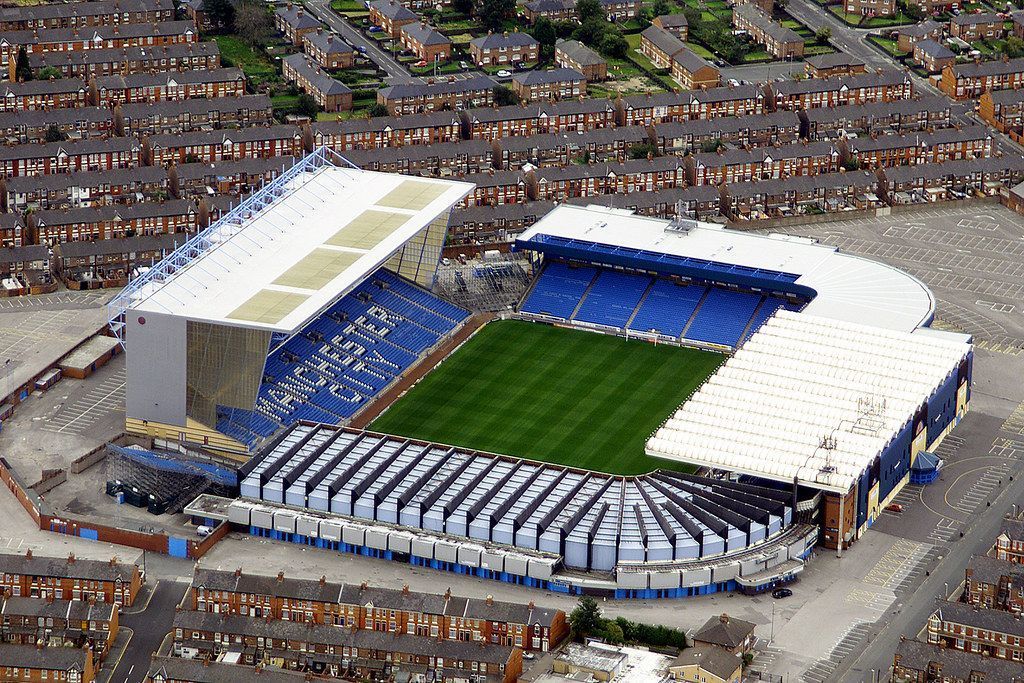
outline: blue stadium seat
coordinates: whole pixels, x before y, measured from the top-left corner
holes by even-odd
[[[630,325],[630,329],[642,332],[654,332],[675,338],[679,337],[708,287],[701,285],[678,285],[669,280],[658,279],[651,288]]]
[[[759,294],[740,292],[716,288],[711,288],[708,293],[685,334],[687,339],[730,346],[736,346],[762,298]]]
[[[547,315],[568,320],[572,315],[597,273],[596,268],[586,267],[571,268],[561,262],[553,262],[546,265],[526,301],[520,309],[524,312]]]
[[[218,413],[218,429],[248,444],[272,434],[279,427],[301,419],[334,423],[349,418],[370,401],[425,352],[469,316],[468,312],[445,301],[382,268],[268,355],[254,411],[225,410]]]
[[[605,270],[600,273],[592,285],[573,319],[588,322],[622,328],[626,325],[651,282],[650,276],[629,274],[615,271]]]

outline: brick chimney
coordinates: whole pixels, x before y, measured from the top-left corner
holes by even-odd
[[[489,594],[486,597],[485,602],[487,606],[493,606],[494,603],[493,596]]]
[[[532,611],[534,608],[535,610],[535,603],[531,600],[528,604],[528,608]]]
[[[74,564],[74,563],[76,559],[74,554],[70,553],[67,560],[68,564]]]
[[[364,591],[368,589],[368,584],[365,580],[360,585],[360,591]]]
[[[320,578],[319,582],[321,586],[324,586],[326,583],[326,576],[324,575],[323,574]]]
[[[408,584],[403,584],[402,591],[403,594],[409,594],[410,592],[410,588]]]
[[[239,567],[235,570],[234,574],[236,578],[241,577],[242,573],[242,571],[241,567]]]
[[[31,548],[29,548],[26,552],[25,556],[27,560],[31,560],[33,556]]]
[[[729,622],[729,616],[725,613],[723,613],[719,618],[721,623],[724,624],[728,624]]]
[[[277,576],[277,580],[279,583],[284,581],[284,572],[280,570]]]

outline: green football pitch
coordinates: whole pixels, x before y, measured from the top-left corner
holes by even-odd
[[[723,355],[689,348],[667,346],[522,321],[491,322],[430,373],[369,426],[372,430],[480,450],[617,474],[641,474],[660,468],[693,471],[689,465],[648,457],[644,452],[645,440],[724,360]]]

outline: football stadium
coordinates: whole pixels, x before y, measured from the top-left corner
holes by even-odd
[[[168,449],[213,455],[236,468],[240,496],[216,511],[197,500],[185,511],[254,535],[569,593],[619,597],[680,597],[724,590],[763,591],[793,578],[818,543],[840,553],[869,528],[883,507],[910,481],[929,483],[942,465],[932,452],[969,409],[973,351],[969,336],[930,329],[935,300],[923,283],[896,269],[802,238],[737,231],[698,221],[652,219],[598,206],[558,206],[517,238],[512,248],[531,276],[516,306],[484,311],[435,293],[449,213],[472,188],[466,183],[355,170],[326,148],[310,155],[126,288],[111,304],[111,325],[127,349],[126,429]]]

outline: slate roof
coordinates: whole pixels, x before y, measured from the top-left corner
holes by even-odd
[[[425,46],[434,45],[444,45],[451,44],[451,40],[431,26],[424,23],[410,23],[402,26],[401,31],[417,42]]]
[[[556,69],[529,71],[531,72],[521,73],[513,77],[513,81],[526,86],[572,82],[585,81],[584,75],[575,69],[565,68],[554,68]]]
[[[474,92],[484,90],[490,91],[498,84],[487,76],[476,76],[452,82],[446,81],[432,84],[424,83],[407,83],[390,85],[378,91],[387,99],[401,99],[423,97],[434,95],[452,94]]]
[[[865,66],[865,62],[858,58],[848,54],[840,52],[836,52],[809,56],[804,59],[806,63],[817,69],[828,69],[842,67]]]
[[[419,21],[420,17],[402,4],[393,0],[376,0],[368,5],[369,8],[379,13],[383,16],[394,21]]]
[[[930,39],[923,39],[916,42],[914,46],[914,51],[920,51],[934,59],[950,59],[955,57],[954,53],[948,48],[934,40]]]
[[[903,73],[892,70],[887,70],[880,73],[875,72],[818,79],[789,80],[771,84],[775,93],[782,96],[839,90],[844,87],[851,90],[862,88],[899,85],[909,81],[909,77]]]
[[[470,44],[482,50],[488,50],[506,48],[515,48],[539,45],[538,41],[528,34],[519,32],[511,33],[493,33],[473,39]]]
[[[84,649],[53,647],[38,648],[34,645],[24,645],[5,643],[0,643],[0,661],[6,666],[27,669],[51,670],[68,671],[74,669],[83,672],[85,663],[85,653]]]
[[[156,217],[183,215],[195,210],[195,206],[188,200],[180,199],[161,202],[145,202],[129,205],[110,205],[60,210],[45,210],[32,213],[39,226],[65,225],[77,223],[89,223],[119,219],[125,221]]]
[[[118,186],[135,182],[148,183],[157,183],[167,179],[166,169],[154,166],[142,166],[136,168],[70,173],[55,173],[37,176],[18,176],[7,179],[7,192],[22,193],[30,193],[42,190],[50,192],[64,190],[74,187]]]
[[[840,189],[850,187],[868,190],[875,188],[877,184],[877,178],[873,172],[861,171],[827,173],[810,176],[795,176],[788,178],[735,183],[728,184],[728,194],[734,198],[752,197],[760,194],[769,195],[787,192],[805,193],[820,190]]]
[[[96,85],[99,90],[108,89],[121,89],[151,87],[166,85],[170,86],[187,84],[218,83],[244,81],[245,77],[241,69],[233,67],[170,72],[142,73],[126,75],[112,75],[95,78]]]
[[[733,12],[760,26],[766,35],[773,37],[777,42],[784,43],[803,42],[803,37],[794,31],[774,21],[756,5],[748,3],[734,5]]]
[[[730,680],[737,669],[742,667],[742,660],[723,648],[712,646],[699,646],[699,645],[685,650],[669,664],[669,668],[697,665],[702,669],[724,680]]]
[[[332,121],[319,121],[312,124],[313,134],[320,133],[336,135],[350,133],[357,133],[370,131],[381,132],[388,130],[409,130],[421,128],[445,127],[452,125],[459,126],[459,116],[457,112],[441,111],[420,113],[413,116],[388,116]]]
[[[662,28],[653,24],[641,32],[641,37],[650,43],[656,48],[670,56],[670,57],[680,50],[685,48],[684,43],[677,36]]]
[[[319,580],[254,574],[243,572],[225,571],[209,569],[197,566],[191,584],[194,589],[203,585],[207,589],[305,600],[319,602],[338,603],[344,584]]]
[[[327,54],[350,53],[354,52],[353,48],[338,36],[330,31],[317,30],[304,35],[303,40]]]
[[[147,680],[160,681],[189,681],[193,683],[237,683],[242,680],[249,679],[257,680],[261,683],[303,683],[307,680],[305,672],[295,672],[273,667],[263,667],[257,676],[252,667],[195,659],[186,659],[175,657],[154,656],[150,665]]]
[[[85,92],[87,84],[80,78],[66,78],[64,79],[42,80],[34,80],[20,83],[10,82],[0,84],[0,98],[27,97],[42,95],[52,95],[79,92]]]
[[[978,608],[965,603],[940,601],[938,608],[933,614],[943,621],[965,625],[1024,638],[1024,620],[1013,613],[1003,610]]]
[[[307,12],[303,11],[303,6],[300,4],[290,4],[279,8],[275,11],[275,15],[280,17],[291,26],[297,30],[320,27],[321,23]]]
[[[251,175],[262,174],[272,169],[282,172],[293,166],[296,160],[292,155],[266,158],[248,158],[220,161],[211,163],[203,162],[186,163],[177,165],[176,168],[179,181],[199,179],[213,176],[226,177],[241,173],[245,173]]]
[[[603,64],[607,61],[594,50],[575,40],[571,40],[559,39],[556,43],[556,48],[566,54],[570,59],[583,66],[590,66]]]
[[[963,26],[994,23],[1002,23],[1000,17],[994,13],[979,13],[975,14],[966,12],[959,15],[953,16],[950,20],[952,24]]]
[[[754,623],[730,617],[724,614],[719,616],[713,616],[692,636],[692,640],[732,649],[741,645],[745,639],[753,633],[755,627]]]
[[[886,118],[898,113],[905,116],[922,112],[937,112],[950,111],[950,101],[943,95],[928,95],[906,100],[902,99],[886,102],[872,102],[861,104],[853,104],[834,107],[821,107],[803,111],[809,121],[821,122],[858,119],[866,115],[876,118]],[[995,91],[999,92],[1013,92],[1011,91]]]
[[[284,58],[285,63],[317,90],[327,96],[340,95],[352,92],[350,88],[343,83],[331,77],[303,53],[296,53]]]
[[[34,555],[30,558],[23,555],[0,554],[0,573],[18,574],[28,576],[44,576],[62,578],[73,578],[106,581],[114,581],[119,578],[123,581],[130,581],[136,569],[135,564],[128,564],[121,562],[114,563],[107,561],[88,560],[76,558],[72,561],[67,558],[48,557]]]
[[[0,264],[17,263],[31,261],[42,261],[48,259],[49,253],[45,245],[28,245],[27,246],[8,248],[0,248]]]
[[[188,236],[181,233],[162,233],[155,235],[138,235],[133,237],[119,238],[110,238],[102,240],[90,241],[65,242],[58,244],[55,248],[63,258],[78,258],[87,256],[136,253],[156,251],[171,251],[184,243]]]
[[[969,62],[952,66],[954,75],[958,77],[974,78],[978,77],[1003,75],[1024,72],[1024,58],[1004,60],[997,60],[978,62]]]
[[[972,672],[984,672],[986,681],[999,681],[999,683],[1019,683],[1024,680],[1024,673],[1020,663],[971,653],[912,640],[902,640],[897,647],[896,653],[900,661],[900,666],[919,671],[927,671],[932,661],[941,664],[943,679],[969,680]]]
[[[230,112],[242,109],[257,110],[265,110],[273,107],[269,96],[262,94],[232,97],[196,98],[181,100],[163,100],[156,102],[127,103],[120,105],[122,114],[126,119],[173,118],[185,113],[194,114],[204,114],[208,112]]]
[[[941,24],[931,20],[926,20],[916,24],[897,28],[894,33],[905,35],[912,37],[925,37],[933,34],[941,28]]]
[[[656,19],[660,21],[663,28],[675,28],[688,27],[688,21],[684,13],[675,13],[673,14],[667,14],[656,17]]]
[[[678,64],[689,73],[693,74],[704,68],[709,68],[718,72],[716,68],[704,59],[688,48],[684,47],[671,56],[673,64]]]
[[[126,138],[114,137],[112,138],[92,138],[73,141],[67,141],[39,144],[6,146],[0,147],[0,160],[40,158],[57,155],[64,152],[70,155],[131,152],[139,149],[139,142],[133,138]]]
[[[29,65],[35,72],[48,66],[59,67],[66,64],[75,66],[110,63],[121,63],[146,59],[180,60],[189,57],[208,57],[220,54],[219,46],[214,40],[194,43],[181,43],[159,46],[138,46],[119,48],[107,48],[73,51],[32,52],[29,56]]]
[[[973,578],[978,581],[989,584],[998,585],[1003,576],[1009,577],[1012,586],[1024,588],[1024,565],[983,555],[977,555],[972,557],[968,563],[967,568],[973,572]]]

